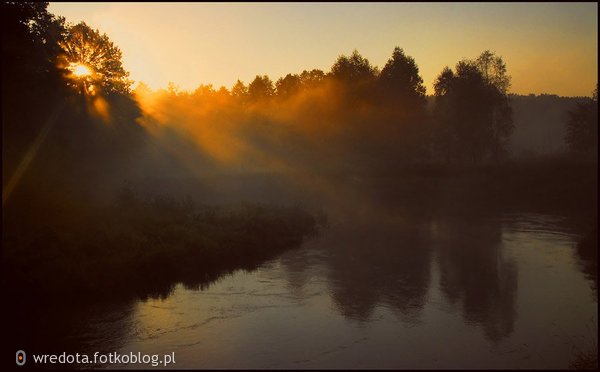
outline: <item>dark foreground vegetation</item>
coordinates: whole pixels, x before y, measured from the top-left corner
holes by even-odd
[[[240,268],[250,268],[286,249],[299,246],[304,238],[316,232],[315,218],[299,209],[251,204],[218,207],[205,205],[196,206],[190,199],[180,201],[164,196],[141,200],[129,189],[123,189],[115,206],[87,208],[56,215],[52,221],[36,226],[17,226],[7,220],[4,225],[9,228],[4,237],[4,276],[9,288],[18,288],[19,292],[44,296],[76,295],[81,297],[106,295],[112,297],[166,293],[175,282],[183,282],[192,286],[201,284],[222,271]]]

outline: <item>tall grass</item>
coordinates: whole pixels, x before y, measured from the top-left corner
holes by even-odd
[[[141,200],[130,189],[123,189],[114,205],[87,209],[87,213],[62,213],[70,217],[55,221],[47,215],[47,224],[27,234],[14,232],[5,239],[4,259],[5,279],[10,281],[7,286],[21,293],[58,296],[63,295],[101,295],[112,296],[136,294],[144,295],[167,291],[173,283],[182,281],[192,285],[198,284],[220,271],[238,268],[248,268],[284,250],[300,245],[304,238],[317,232],[315,218],[298,208],[248,204],[221,206],[195,205],[191,199],[178,200],[164,196]]]

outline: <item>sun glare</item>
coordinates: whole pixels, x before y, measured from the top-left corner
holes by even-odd
[[[72,65],[71,63],[70,70],[72,71],[73,75],[79,78],[83,78],[88,76],[92,74],[92,73],[91,69],[87,66],[82,64],[77,63],[73,63]]]

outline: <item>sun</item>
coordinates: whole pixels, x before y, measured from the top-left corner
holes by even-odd
[[[78,78],[84,78],[88,76],[92,75],[92,70],[87,66],[83,64],[77,63],[71,63],[69,67],[69,68],[72,72],[73,75]]]

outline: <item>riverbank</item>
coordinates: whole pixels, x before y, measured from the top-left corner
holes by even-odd
[[[411,165],[383,171],[355,175],[357,186],[364,193],[373,196],[374,200],[385,204],[404,205],[408,208],[428,213],[459,213],[482,212],[489,210],[509,212],[515,210],[521,211],[525,210],[542,213],[559,213],[586,220],[597,220],[597,199],[598,179],[596,162],[575,162],[562,158],[535,161],[480,165],[434,164]]]
[[[299,201],[313,209],[319,208],[324,198],[329,198],[329,207],[334,208],[339,198],[338,213],[360,207],[351,200],[360,200],[395,214],[402,213],[415,218],[419,216],[452,216],[471,215],[476,218],[492,213],[528,212],[558,214],[568,217],[593,235],[597,219],[597,163],[571,163],[563,159],[486,165],[415,165],[377,170],[302,175],[290,174],[252,174],[197,180],[191,185],[199,191],[194,200],[210,200],[223,206],[195,205],[190,199],[176,200],[166,197],[139,197],[126,190],[119,195],[116,205],[93,207],[71,197],[59,198],[52,194],[50,206],[35,202],[16,202],[4,214],[4,277],[10,290],[49,293],[53,295],[99,293],[111,297],[119,295],[161,295],[167,293],[173,284],[181,282],[194,286],[209,282],[225,271],[253,267],[287,249],[300,245],[303,239],[315,232],[317,223],[314,217],[298,208],[274,207]],[[266,204],[243,204],[225,201],[228,195],[236,195],[242,200],[263,200]],[[177,189],[164,182],[160,186],[172,195],[187,195],[189,190]],[[597,244],[586,244],[586,251],[597,253]],[[173,185],[181,185],[182,181],[172,180]]]
[[[306,237],[316,233],[316,222],[312,216],[298,208],[248,204],[221,206],[196,205],[189,199],[180,201],[166,197],[157,197],[150,200],[141,200],[125,192],[116,205],[81,209],[77,211],[56,211],[54,216],[48,215],[43,226],[31,221],[5,220],[3,275],[6,289],[18,293],[53,298],[76,295],[80,298],[90,297],[153,296],[166,295],[174,284],[182,282],[190,286],[203,285],[223,272],[241,268],[250,268],[287,249],[299,246]]]

